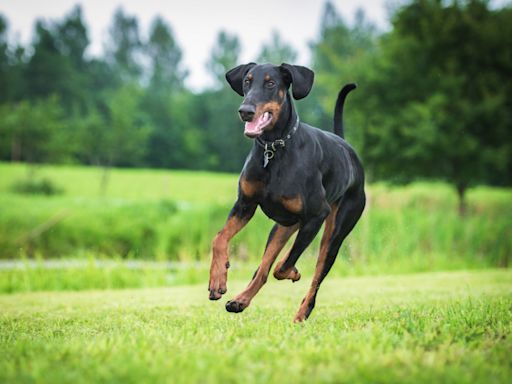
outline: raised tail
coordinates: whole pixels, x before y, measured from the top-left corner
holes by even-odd
[[[334,121],[334,133],[344,139],[343,113],[343,110],[345,99],[348,93],[356,88],[358,86],[354,83],[350,83],[345,85],[339,92],[335,106],[333,121]]]

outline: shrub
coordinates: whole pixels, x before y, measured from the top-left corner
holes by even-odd
[[[57,186],[53,181],[48,178],[44,177],[32,177],[20,180],[12,184],[11,191],[16,193],[25,194],[36,194],[49,196],[63,193],[63,189]]]

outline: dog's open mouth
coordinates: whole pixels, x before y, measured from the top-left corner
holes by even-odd
[[[264,128],[268,126],[272,121],[272,113],[268,112],[265,112],[257,118],[253,118],[252,122],[246,122],[245,127],[244,134],[249,137],[253,138],[258,136],[262,134],[264,130]]]

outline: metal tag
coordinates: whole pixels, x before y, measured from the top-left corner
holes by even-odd
[[[275,148],[274,150],[268,148],[268,144],[265,144],[264,156],[264,160],[263,164],[264,168],[266,168],[270,160],[274,157],[275,152]]]

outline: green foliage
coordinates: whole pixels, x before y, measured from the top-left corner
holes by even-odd
[[[0,258],[17,258],[24,255],[43,258],[78,257],[85,252],[112,257],[209,263],[211,241],[226,219],[236,195],[237,176],[207,173],[111,170],[111,186],[104,196],[98,197],[99,169],[39,167],[39,174],[56,182],[65,191],[62,195],[50,198],[14,195],[8,192],[13,181],[19,179],[25,170],[22,166],[1,165],[0,172],[5,176],[0,182]],[[468,191],[468,211],[463,219],[456,214],[456,195],[447,185],[430,183],[398,187],[375,185],[368,187],[368,205],[362,219],[342,248],[335,274],[383,273],[413,271],[443,270],[461,268],[508,267],[512,251],[510,190],[475,188]],[[261,258],[272,222],[259,211],[247,226],[232,242],[233,265],[246,262],[255,267]],[[318,250],[318,238],[300,261],[312,269]],[[18,207],[24,207],[22,215]]]
[[[257,59],[257,62],[262,63],[273,63],[278,65],[284,62],[289,63],[294,63],[297,57],[297,53],[293,47],[289,44],[283,41],[278,31],[273,29],[269,42],[263,44],[263,45]]]
[[[320,24],[321,28],[319,39],[312,44],[312,66],[316,73],[315,78],[315,85],[310,95],[302,103],[299,109],[304,119],[323,129],[332,130],[332,120],[336,96],[345,83],[356,82],[361,88],[350,94],[346,103],[344,121],[348,128],[345,130],[347,139],[358,151],[365,160],[365,154],[362,150],[361,131],[361,119],[367,116],[359,113],[361,104],[365,104],[368,96],[363,77],[370,69],[368,57],[375,51],[378,39],[375,26],[367,20],[363,12],[359,10],[356,15],[355,24],[350,27],[343,20],[332,3],[327,1]]]
[[[430,0],[418,0],[400,9],[393,17],[393,30],[383,38],[376,54],[369,56],[374,69],[363,76],[367,100],[358,102],[358,106],[367,117],[361,127],[364,133],[362,154],[373,178],[397,181],[407,181],[423,178],[443,179],[455,184],[462,199],[466,187],[480,183],[509,185],[511,177],[510,153],[512,148],[506,134],[512,122],[510,103],[512,99],[512,88],[507,80],[512,69],[511,52],[512,43],[510,30],[512,15],[511,9],[491,9],[488,3],[479,1],[457,2],[445,2]]]
[[[10,159],[14,161],[24,161],[31,163],[58,162],[69,159],[70,155],[69,138],[70,133],[63,117],[63,111],[57,98],[52,97],[35,102],[24,101],[17,104],[5,104],[0,107],[0,142],[3,143],[4,149],[10,152]]]
[[[109,39],[106,48],[106,60],[114,69],[118,80],[122,82],[136,82],[142,74],[141,54],[143,47],[139,31],[139,26],[137,18],[133,16],[126,15],[122,8],[118,8],[113,17],[112,24],[109,31]]]
[[[181,69],[182,52],[174,38],[171,27],[162,19],[158,17],[154,19],[150,29],[150,35],[145,47],[150,60],[151,71],[150,78],[149,92],[159,94],[170,92],[176,92],[182,90],[184,86],[184,81],[187,74],[186,70]]]
[[[238,117],[237,110],[242,101],[241,97],[230,89],[225,88],[220,90],[206,91],[199,96],[197,107],[202,112],[194,116],[197,126],[202,127],[201,134],[205,142],[205,151],[201,154],[203,159],[207,161],[206,169],[215,170],[221,169],[230,172],[239,172],[252,145],[252,141],[243,135],[243,124]]]
[[[225,31],[220,31],[217,36],[217,39],[215,44],[211,51],[210,58],[206,65],[214,80],[214,86],[217,88],[225,88],[225,73],[232,68],[239,64],[239,59],[241,48],[240,41],[236,35],[232,35]]]
[[[0,243],[9,259],[25,255],[29,256],[58,257],[76,254],[86,250],[102,255],[125,258],[155,258],[158,247],[157,235],[164,236],[161,232],[169,217],[176,209],[174,204],[165,201],[149,203],[132,203],[120,201],[99,200],[95,202],[84,200],[75,201],[67,199],[49,201],[33,198],[32,203],[37,203],[38,207],[31,207],[32,214],[20,216],[16,208],[9,209],[6,204],[22,204],[31,201],[21,197],[4,197],[1,204],[5,206],[3,216],[3,234]]]
[[[4,17],[0,13],[0,89],[5,90],[8,89],[9,82],[7,77],[9,67],[8,64],[8,52],[7,29],[7,22]],[[4,95],[8,92],[3,91],[0,97],[0,101],[5,101],[6,95]]]
[[[50,196],[53,195],[60,194],[64,191],[57,186],[56,186],[54,182],[48,178],[42,177],[43,178],[31,177],[16,182],[12,185],[11,190],[16,193],[27,194],[38,194]]]
[[[465,272],[374,278],[327,279],[320,291],[315,311],[305,325],[290,323],[309,282],[303,281],[293,284],[270,280],[243,314],[230,314],[225,311],[223,302],[208,302],[204,284],[164,289],[39,293],[0,295],[1,314],[0,319],[0,381],[5,382],[134,382],[166,383],[171,376],[173,383],[207,382],[212,383],[240,382],[249,383],[294,382],[422,383],[445,382],[478,383],[507,383],[512,373],[510,359],[512,324],[511,277],[508,271]],[[229,294],[233,295],[244,287],[245,283],[229,284]]]
[[[369,179],[403,183],[421,179],[445,180],[456,186],[462,200],[468,187],[480,184],[511,185],[512,150],[508,134],[512,123],[511,48],[512,10],[508,7],[492,7],[488,1],[474,0],[462,1],[412,0],[394,8],[391,18],[393,28],[385,33],[380,31],[358,10],[351,26],[345,22],[332,2],[327,1],[319,24],[318,38],[311,44],[311,65],[316,72],[315,85],[309,97],[297,104],[302,121],[331,131],[335,96],[343,84],[356,81],[360,87],[348,98],[345,118],[347,138],[363,159]],[[206,65],[214,80],[212,87],[195,93],[186,88],[187,69],[182,66],[182,51],[170,25],[160,17],[154,18],[146,34],[140,29],[138,19],[119,8],[113,16],[104,57],[90,58],[84,55],[89,45],[88,31],[80,7],[75,7],[61,20],[37,21],[32,45],[25,47],[9,42],[7,20],[0,17],[0,85],[4,91],[0,96],[0,108],[6,120],[12,120],[11,112],[17,105],[36,104],[57,95],[62,112],[58,118],[63,127],[58,151],[64,150],[64,155],[40,160],[46,162],[74,162],[106,166],[134,166],[239,171],[252,142],[244,138],[236,111],[241,99],[225,84],[224,73],[239,62],[241,47],[238,37],[221,30]],[[261,48],[257,60],[278,63],[296,60],[296,50],[275,31]],[[0,140],[0,160],[28,160],[17,153],[17,141]],[[38,149],[42,144],[38,135],[29,135],[24,145]],[[0,127],[0,135],[6,135],[4,127]]]
[[[137,85],[127,85],[115,91],[109,98],[108,106],[109,112],[108,124],[104,127],[105,133],[103,140],[106,148],[105,155],[107,165],[129,165],[133,166],[140,163],[145,153],[146,141],[151,128],[148,125],[145,113],[139,107],[142,95],[142,91]]]
[[[62,22],[51,22],[37,21],[36,26],[36,34],[33,44],[33,53],[26,64],[18,63],[24,73],[24,84],[14,84],[25,88],[23,98],[30,99],[46,98],[53,95],[58,95],[67,115],[71,114],[75,110],[84,111],[87,105],[89,79],[87,75],[84,53],[89,43],[86,28],[83,21],[80,7],[75,7],[71,12]]]

